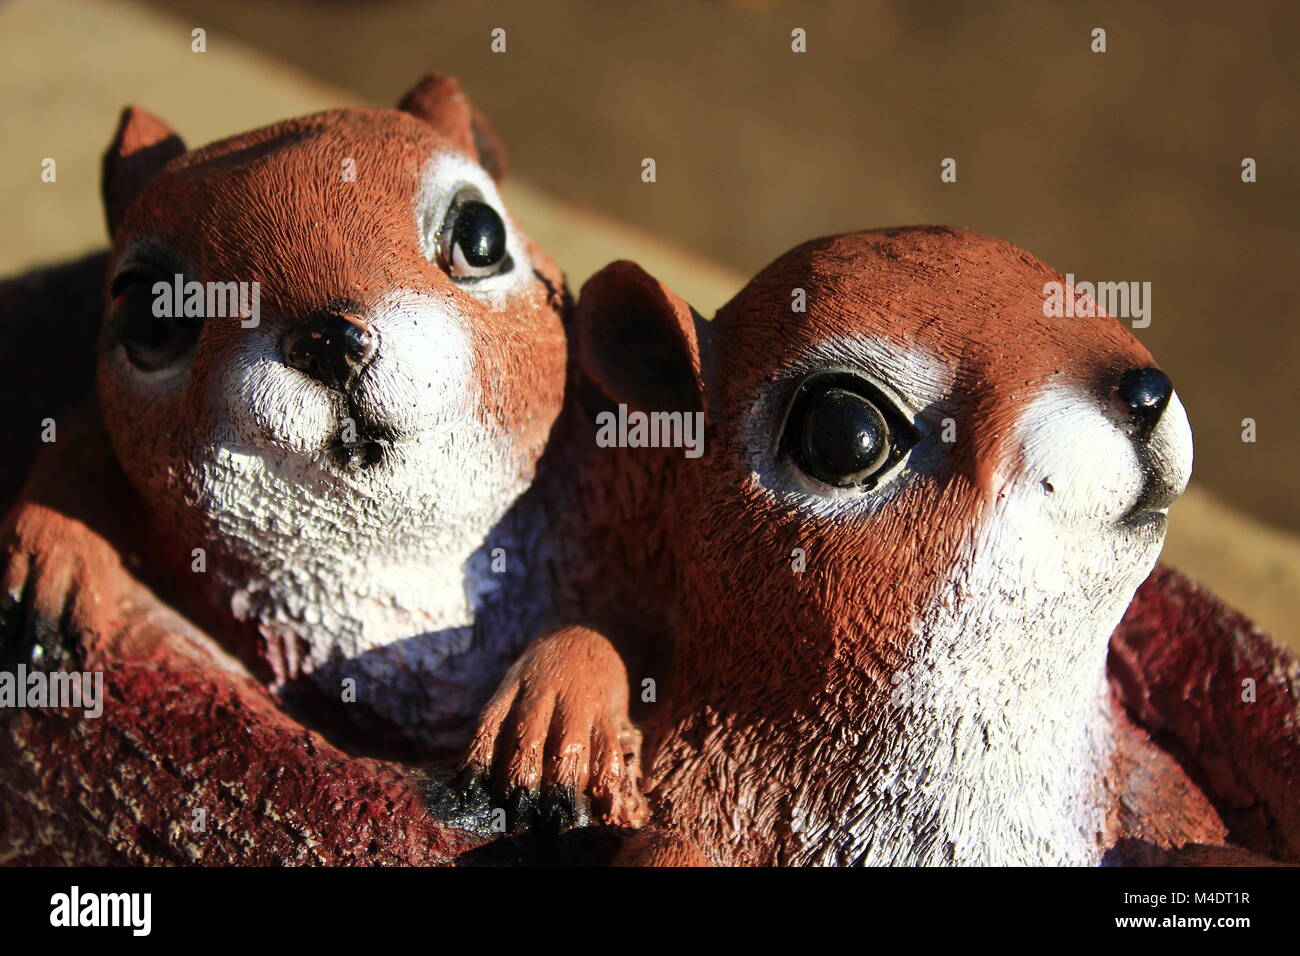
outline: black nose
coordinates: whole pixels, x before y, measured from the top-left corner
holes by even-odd
[[[1121,376],[1117,390],[1118,398],[1127,408],[1143,432],[1149,431],[1155,426],[1173,394],[1173,386],[1167,375],[1154,367],[1128,370]]]
[[[375,335],[360,320],[335,313],[330,313],[317,318],[301,328],[292,330],[282,339],[281,346],[285,361],[290,366],[332,387],[342,389],[356,372],[370,360],[375,350]]]

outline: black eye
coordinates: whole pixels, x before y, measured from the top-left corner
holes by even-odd
[[[511,267],[507,249],[507,232],[502,218],[493,207],[476,198],[457,198],[449,211],[443,229],[443,247],[441,251],[444,266],[454,279],[475,279],[506,272]]]
[[[880,396],[866,382],[851,375],[831,375],[805,383],[796,396],[787,417],[782,445],[798,467],[815,480],[834,486],[872,488],[878,476],[897,461],[915,441],[915,432],[889,401]]]
[[[172,282],[151,271],[129,270],[117,276],[112,283],[109,322],[110,332],[122,346],[130,362],[143,371],[157,371],[170,367],[189,354],[198,338],[202,319],[176,314]],[[154,291],[158,282],[166,286],[166,291]]]

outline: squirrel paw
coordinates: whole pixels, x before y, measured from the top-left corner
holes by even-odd
[[[560,830],[594,824],[636,828],[646,823],[650,811],[640,788],[640,733],[628,718],[628,687],[625,669],[617,652],[603,636],[587,628],[571,627],[551,632],[534,642],[510,671],[480,717],[460,780],[466,790],[487,791],[504,811],[509,832],[539,825]]]
[[[5,529],[0,550],[0,662],[7,664],[22,663],[38,669],[56,669],[73,663],[80,655],[80,648],[72,637],[70,624],[75,620],[79,623],[92,610],[81,597],[81,580],[85,566],[78,553],[43,547],[39,535],[42,530],[39,509],[29,509],[37,515],[22,514]]]
[[[195,666],[218,665],[234,673],[247,673],[237,662],[143,586],[124,566],[114,546],[82,522],[39,504],[21,503],[0,527],[0,664],[21,662],[40,669],[109,664],[121,659],[167,658],[174,663]]]

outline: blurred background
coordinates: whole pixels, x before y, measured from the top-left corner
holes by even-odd
[[[1151,325],[1136,332],[1173,378],[1194,425],[1197,459],[1194,491],[1176,508],[1166,557],[1300,648],[1300,444],[1298,436],[1300,325],[1293,288],[1300,279],[1298,3],[904,2],[893,0],[778,2],[551,0],[283,0],[274,4],[236,0],[14,0],[0,7],[0,74],[5,132],[0,171],[8,227],[0,238],[0,267],[6,274],[103,245],[97,190],[98,156],[125,101],[147,106],[170,121],[192,146],[297,113],[352,103],[388,105],[431,67],[457,75],[510,149],[511,211],[567,271],[573,288],[611,258],[637,258],[709,315],[751,274],[797,241],[838,231],[921,222],[960,225],[1013,241],[1080,280],[1151,282]],[[39,161],[59,156],[59,184],[39,183]],[[957,182],[939,181],[944,157],[957,159]],[[1256,160],[1258,182],[1241,182],[1245,157]],[[656,160],[657,182],[640,181],[645,157]],[[194,28],[206,30],[206,53],[190,50]],[[806,31],[806,53],[790,49],[795,28]],[[1106,52],[1092,52],[1095,28],[1105,29]],[[1241,440],[1246,418],[1256,421],[1257,441]],[[505,52],[491,49],[497,28],[505,30]]]

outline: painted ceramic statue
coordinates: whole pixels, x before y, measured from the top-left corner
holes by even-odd
[[[1108,642],[1160,552],[1169,509],[1186,485],[1193,464],[1190,426],[1171,383],[1146,350],[1112,318],[1045,318],[1044,287],[1062,277],[1015,246],[958,229],[916,228],[853,234],[806,243],[777,259],[708,322],[629,262],[612,265],[584,286],[575,321],[577,355],[612,407],[703,417],[708,429],[702,457],[672,447],[600,449],[618,463],[591,466],[598,484],[618,484],[620,517],[601,509],[592,534],[611,534],[606,553],[649,552],[657,573],[609,574],[609,587],[636,593],[655,580],[670,624],[659,647],[638,645],[619,624],[569,627],[545,635],[523,657],[486,713],[467,766],[496,788],[581,788],[586,731],[572,715],[622,706],[631,690],[651,688],[631,714],[645,730],[644,785],[655,825],[624,851],[627,862],[750,864],[1093,864],[1131,859],[1136,851],[1233,842],[1294,859],[1296,848],[1296,663],[1260,637],[1187,634],[1166,617],[1164,636],[1120,630],[1118,662],[1108,670]],[[1227,824],[1244,790],[1271,834],[1264,842]],[[1176,690],[1192,673],[1215,689],[1217,711]],[[1199,753],[1152,733],[1200,723]],[[1258,680],[1258,698],[1233,700],[1244,674]],[[1234,781],[1210,769],[1223,760],[1242,774]]]

